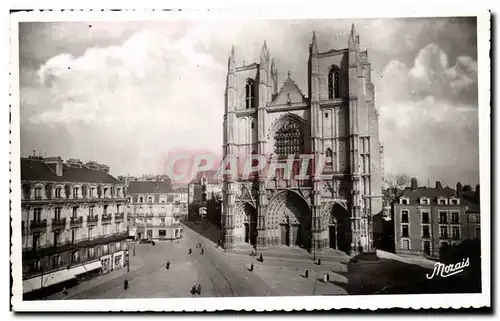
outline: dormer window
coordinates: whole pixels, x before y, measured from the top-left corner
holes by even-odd
[[[143,203],[143,197],[141,197],[143,196],[139,197],[139,203]]]
[[[42,199],[42,188],[40,187],[36,187],[35,190],[35,199]]]
[[[430,205],[430,201],[429,198],[424,197],[420,199],[420,204],[423,205]]]
[[[401,198],[400,200],[400,204],[407,205],[409,204],[409,199],[407,198]]]
[[[73,197],[74,199],[78,198],[79,190],[79,188],[78,187],[74,187],[73,190]]]
[[[447,205],[447,199],[445,198],[438,198],[437,203],[438,201],[438,205]]]
[[[253,81],[249,79],[250,80],[247,80],[245,87],[245,99],[246,109],[253,108],[254,106],[254,85]]]
[[[459,205],[460,203],[459,204],[459,199],[455,198],[451,198],[450,200],[450,204],[453,205]]]

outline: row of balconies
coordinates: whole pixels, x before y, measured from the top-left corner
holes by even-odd
[[[30,249],[23,250],[23,260],[28,259],[34,259],[46,256],[51,255],[62,253],[68,251],[76,250],[82,248],[86,248],[102,244],[105,244],[113,242],[117,242],[125,240],[128,236],[128,231],[121,232],[105,235],[103,235],[91,238],[87,238],[76,241],[70,241],[70,240],[56,244],[56,245],[53,244],[49,246],[43,247],[39,247],[35,249],[30,248]]]
[[[459,240],[461,239],[460,235],[451,235],[451,236],[447,234],[443,234],[439,236],[439,239],[444,240]],[[422,239],[429,239],[432,237],[428,234],[424,234],[426,235],[422,235]],[[409,235],[402,235],[403,238],[409,238]]]
[[[49,201],[66,200],[101,200],[105,199],[116,200],[120,200],[125,199],[123,195],[110,196],[112,195],[104,195],[100,197],[96,195],[92,196],[92,197],[88,195],[85,197],[81,196],[83,195],[77,195],[79,196],[72,195],[68,198],[61,195],[62,196],[56,197],[54,196],[50,198],[48,198],[44,196],[37,196],[23,197],[22,201],[38,201],[45,200]]]
[[[40,232],[44,231],[47,227],[47,218],[42,220],[31,220],[29,227],[32,232]],[[59,219],[52,219],[51,226],[53,230],[62,230],[66,228],[67,224],[67,218],[63,218]],[[83,226],[83,216],[77,217],[71,217],[69,220],[69,228],[79,228]],[[98,223],[99,215],[87,215],[87,227],[96,226]],[[103,214],[101,218],[102,224],[111,224],[113,214]],[[124,221],[124,212],[120,213],[116,213],[114,216],[116,224]],[[22,230],[24,234],[25,232],[24,220],[22,223]]]

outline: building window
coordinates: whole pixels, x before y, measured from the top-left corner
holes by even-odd
[[[61,218],[61,208],[55,208],[54,217],[55,220],[60,220]]]
[[[423,250],[425,255],[430,255],[431,253],[431,245],[430,241],[424,241],[423,244]]]
[[[246,109],[253,108],[254,106],[254,85],[252,80],[247,80],[245,88],[245,97]]]
[[[475,233],[476,233],[475,237],[478,239],[482,238],[481,237],[481,230],[479,226],[478,225],[475,229]]]
[[[402,198],[400,201],[400,203],[404,205],[408,205],[409,203],[408,199],[406,198]]]
[[[103,215],[107,215],[107,211],[108,205],[104,205],[103,208]]]
[[[438,204],[441,205],[446,205],[446,199],[442,199],[442,198],[438,200]]]
[[[89,195],[91,198],[96,197],[94,196],[95,194],[95,189],[94,188],[90,188]]]
[[[79,191],[78,187],[74,187],[73,190],[73,198],[76,199],[78,198],[78,189]]]
[[[286,158],[290,155],[300,154],[302,149],[303,141],[303,136],[299,124],[292,122],[287,122],[279,129],[277,131],[275,135],[275,153],[282,159]]]
[[[329,115],[329,114],[327,111],[325,114],[325,118],[328,119]]]
[[[75,220],[77,217],[78,211],[78,207],[73,207],[72,214],[72,216]]]
[[[422,229],[422,237],[425,238],[430,238],[430,230],[429,226],[423,226]]]
[[[56,255],[52,257],[52,262],[53,268],[57,268],[61,266],[62,264],[62,257],[60,255]]]
[[[149,203],[152,203],[153,202],[153,198],[151,197],[149,197],[148,200]]]
[[[452,212],[451,215],[451,223],[454,224],[459,224],[459,213],[457,212]]]
[[[331,149],[329,148],[327,148],[325,153],[326,157],[326,164],[332,164],[332,159],[333,153]]]
[[[446,226],[440,226],[440,238],[447,239],[448,239],[448,227]]]
[[[143,203],[143,197],[141,197],[143,196],[139,197],[139,203]]]
[[[468,215],[469,219],[469,222],[472,223],[477,223],[478,221],[478,215],[476,214],[470,214]]]
[[[41,187],[36,187],[35,190],[35,199],[41,199],[42,197],[42,191]]]
[[[90,206],[89,209],[89,216],[91,216],[91,218],[94,214],[94,206]]]
[[[37,222],[41,222],[41,213],[42,209],[40,208],[35,208],[34,211],[33,221]]]
[[[39,247],[40,233],[33,233],[32,242],[32,247],[33,251],[36,251],[38,248]]]
[[[447,213],[445,212],[439,212],[439,223],[442,224],[447,224]]]
[[[452,229],[452,237],[455,241],[456,240],[460,239],[460,231],[459,227],[453,226]]]
[[[333,66],[328,75],[328,92],[329,98],[330,100],[335,99],[340,97],[340,89],[339,76],[339,72],[337,68]]]
[[[165,223],[165,219],[163,218],[161,218],[161,223],[164,224]]]
[[[421,204],[424,205],[429,205],[429,199],[426,198],[422,198],[421,200]]]
[[[401,222],[404,223],[408,223],[409,221],[409,214],[408,210],[402,210],[401,213]]]
[[[72,229],[71,232],[71,243],[74,244],[76,239],[76,229]]]
[[[408,240],[402,240],[402,246],[403,250],[410,250],[410,241]]]
[[[92,236],[93,232],[92,234],[93,230],[93,227],[89,227],[88,230],[88,237],[89,239],[92,238],[93,234]]]
[[[103,196],[106,197],[108,197],[108,188],[104,188]]]
[[[41,263],[40,265],[40,260],[33,260],[32,262],[31,260],[30,267],[31,271],[36,272],[40,271]]]
[[[57,231],[55,232],[54,233],[54,239],[53,244],[54,242],[54,247],[57,247],[60,243],[60,235],[61,233]]]
[[[425,224],[429,224],[430,222],[429,217],[429,213],[427,212],[422,212],[422,223]]]
[[[458,199],[451,199],[450,202],[452,205],[458,205]]]
[[[403,225],[402,226],[402,237],[409,237],[409,225],[405,225],[407,224]]]
[[[446,241],[441,241],[440,244],[441,249],[442,248],[447,246],[450,244]]]
[[[94,258],[95,252],[93,247],[89,248],[88,249],[88,258],[90,259]]]
[[[55,189],[55,197],[57,198],[61,198],[61,190],[63,190],[59,187]]]
[[[72,263],[78,263],[79,261],[79,253],[78,251],[74,251],[72,254]]]

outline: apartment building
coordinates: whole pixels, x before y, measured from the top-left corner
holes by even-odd
[[[65,162],[59,157],[33,157],[21,158],[21,184],[22,192],[21,199],[22,231],[23,291],[26,297],[37,298],[70,284],[74,284],[80,279],[122,268],[126,260],[126,248],[127,228],[126,223],[124,185],[109,173],[109,167],[95,162],[84,163],[76,159],[70,159]]]
[[[458,193],[450,187],[442,187],[440,182],[437,182],[435,188],[417,186],[417,180],[412,178],[411,188],[407,188],[393,205],[395,236],[395,253],[439,257],[439,251],[442,246],[450,244],[459,244],[462,240],[477,237],[476,233],[471,233],[470,220],[473,214],[479,215],[479,199],[463,198],[461,184],[457,184]]]
[[[136,230],[135,239],[143,239],[170,240],[182,238],[182,230],[179,219],[180,213],[175,209],[178,208],[174,204],[174,194],[170,182],[159,179],[151,180],[138,180],[130,181],[127,188],[127,211],[130,218],[130,227]]]

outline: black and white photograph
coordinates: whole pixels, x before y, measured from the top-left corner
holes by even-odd
[[[378,16],[354,17],[315,11],[308,15],[282,12],[277,17],[260,12],[149,12],[117,11],[85,12],[39,11],[11,13],[11,146],[11,249],[12,301],[14,311],[158,311],[271,310],[413,307],[481,307],[490,305],[490,219],[490,12],[405,12],[386,17]]]

